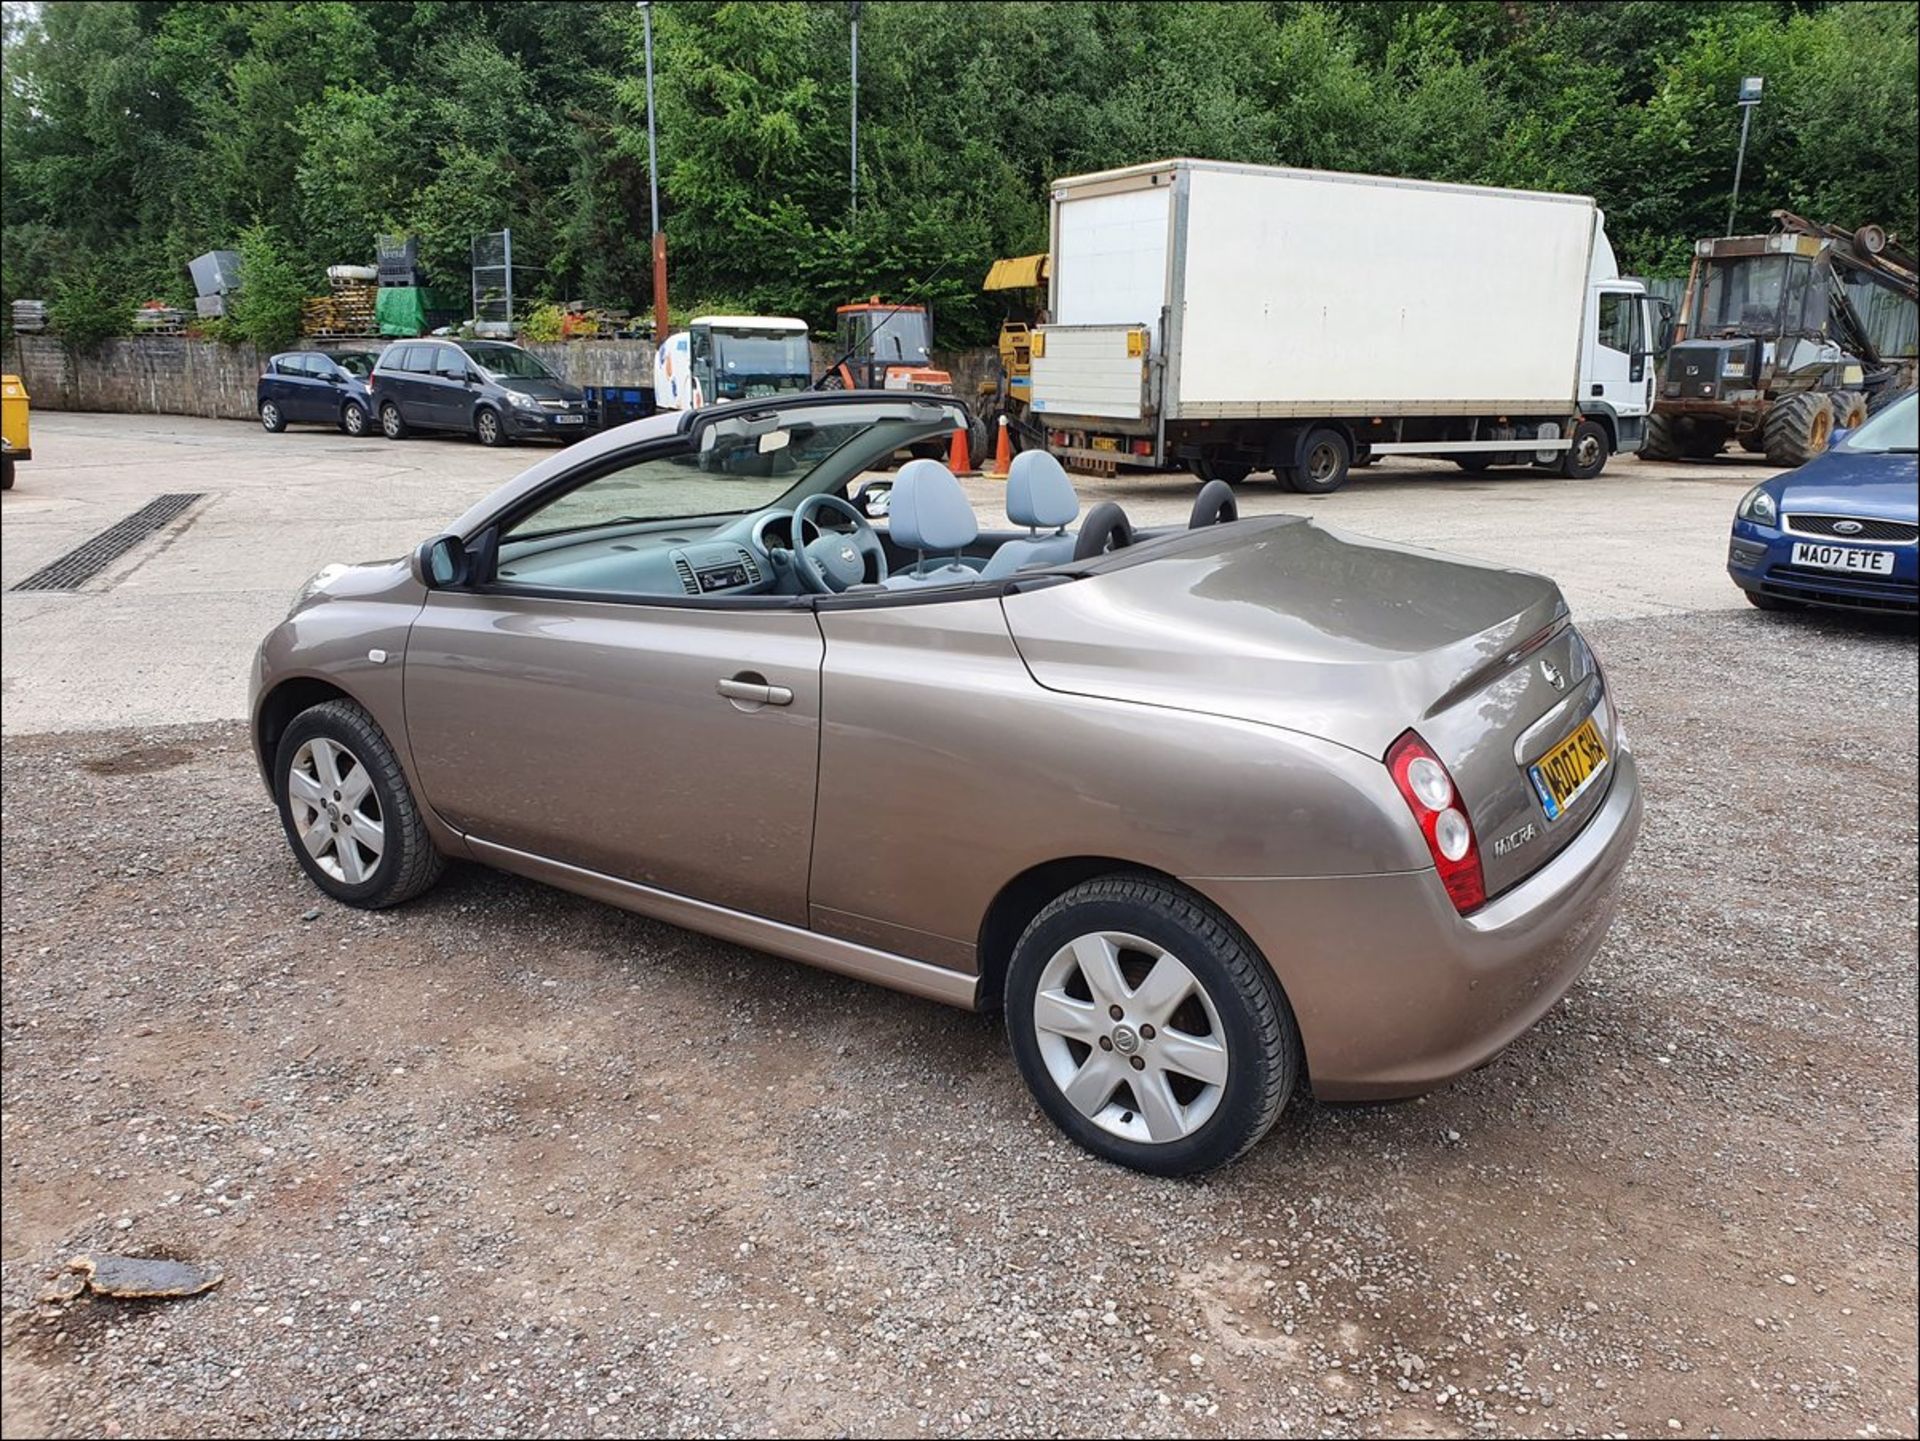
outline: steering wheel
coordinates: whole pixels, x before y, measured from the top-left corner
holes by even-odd
[[[868,579],[868,561],[872,564],[874,582],[885,581],[889,572],[885,553],[877,534],[859,510],[836,493],[824,492],[807,497],[795,508],[790,525],[795,567],[803,587],[812,593],[837,594]],[[852,536],[822,529],[814,515],[823,510],[834,511],[855,523]],[[811,542],[803,541],[803,524],[812,526],[817,534]]]
[[[1197,529],[1215,524],[1230,523],[1238,519],[1237,499],[1231,486],[1221,479],[1213,479],[1204,485],[1197,496],[1190,515],[1188,529]]]
[[[1127,547],[1133,543],[1133,531],[1125,512],[1114,502],[1101,502],[1090,510],[1078,533],[1073,555],[1073,561],[1087,560],[1111,551]]]

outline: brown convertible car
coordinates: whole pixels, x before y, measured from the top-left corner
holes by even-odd
[[[1487,1061],[1553,1005],[1601,944],[1640,817],[1636,768],[1599,665],[1547,579],[1341,533],[1296,516],[1237,519],[1230,489],[1203,489],[1189,527],[1137,533],[1112,503],[1085,515],[1060,466],[1042,453],[1020,455],[1006,489],[1007,526],[984,533],[954,476],[935,461],[912,461],[890,482],[859,479],[891,454],[969,423],[953,401],[860,392],[736,403],[627,424],[539,462],[405,559],[322,571],[259,648],[252,706],[257,754],[297,861],[326,893],[348,904],[387,907],[426,890],[450,858],[480,861],[759,949],[964,1007],[1004,1006],[1012,1051],[1039,1104],[1076,1142],[1148,1172],[1191,1173],[1231,1160],[1264,1135],[1298,1085],[1330,1100],[1410,1096]]]

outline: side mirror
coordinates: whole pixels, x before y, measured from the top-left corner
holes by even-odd
[[[891,493],[894,483],[890,480],[874,480],[863,484],[855,495],[853,502],[856,508],[869,519],[884,518],[890,514]]]
[[[422,543],[415,552],[413,566],[417,578],[429,589],[447,589],[465,584],[469,578],[470,558],[465,546],[457,536],[443,535]]]

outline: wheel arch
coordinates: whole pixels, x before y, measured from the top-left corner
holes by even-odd
[[[257,760],[271,792],[273,785],[273,764],[281,738],[294,719],[311,707],[335,700],[346,700],[364,706],[364,702],[337,684],[317,676],[299,675],[282,680],[262,696],[255,710],[253,722],[253,743]]]

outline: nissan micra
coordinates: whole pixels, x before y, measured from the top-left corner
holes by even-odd
[[[1003,1007],[1013,1057],[1041,1107],[1073,1139],[1106,1159],[1165,1175],[1217,1167],[1253,1146],[1303,1085],[1327,1100],[1412,1096],[1481,1066],[1554,1005],[1603,943],[1640,817],[1636,764],[1599,663],[1548,579],[1344,533],[1296,515],[1241,519],[1224,482],[1205,488],[1186,527],[1136,531],[1116,505],[1082,508],[1058,462],[1038,451],[1018,456],[1005,490],[1006,522],[983,532],[961,486],[938,461],[913,460],[891,481],[861,479],[888,456],[970,424],[952,400],[857,392],[736,403],[640,420],[543,459],[402,559],[323,570],[260,647],[253,680],[252,736],[294,857],[321,890],[350,906],[394,906],[433,885],[447,859],[481,862],[738,943],[966,1008]]]

